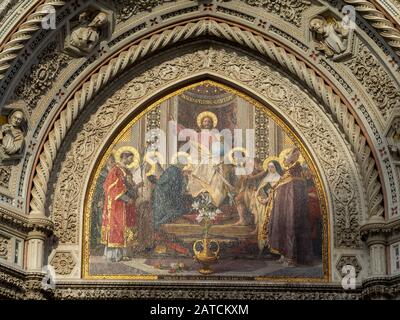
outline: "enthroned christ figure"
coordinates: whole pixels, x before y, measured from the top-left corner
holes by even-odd
[[[194,198],[198,197],[201,193],[208,193],[214,205],[218,208],[225,200],[229,192],[233,192],[234,188],[229,181],[229,170],[228,166],[224,164],[224,136],[216,129],[218,122],[218,118],[212,111],[206,111],[200,113],[197,118],[198,131],[187,129],[178,123],[177,127],[178,141],[186,141],[185,139],[189,138],[183,147],[181,147],[180,151],[188,152],[191,160],[191,164],[184,168],[188,177],[187,189],[189,194]]]

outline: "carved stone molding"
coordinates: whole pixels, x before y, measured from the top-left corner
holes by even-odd
[[[5,267],[0,262],[0,299],[4,298],[9,299],[23,299],[25,295],[25,285],[24,281],[25,279],[25,275],[23,272],[15,270],[10,267]]]
[[[19,231],[26,234],[34,230],[41,232],[49,236],[53,233],[54,226],[52,221],[45,217],[36,218],[34,217],[30,217],[23,215],[7,210],[3,208],[0,208],[0,225],[5,225],[9,227]]]
[[[177,26],[170,30],[165,30],[160,34],[156,34],[123,52],[113,59],[108,64],[92,75],[90,80],[83,85],[68,102],[66,107],[55,122],[52,130],[49,135],[35,170],[35,176],[33,180],[31,207],[31,213],[44,212],[48,179],[57,153],[64,138],[71,125],[90,99],[113,78],[140,58],[169,44],[193,37],[205,34],[212,35],[236,42],[246,47],[256,50],[276,62],[296,76],[303,80],[317,96],[321,98],[327,106],[332,114],[340,124],[353,148],[363,176],[365,189],[369,200],[369,216],[383,216],[383,197],[376,164],[366,140],[352,115],[331,88],[311,69],[293,55],[276,46],[273,42],[267,41],[260,37],[256,37],[251,33],[229,25],[212,21],[200,21],[196,23],[190,23],[183,26]]]
[[[246,283],[242,285],[234,284],[183,284],[179,286],[171,283],[157,284],[140,283],[87,282],[76,282],[58,281],[54,291],[44,290],[41,283],[44,274],[33,274],[29,275],[23,272],[4,267],[0,263],[0,298],[13,299],[101,299],[149,299],[153,298],[162,299],[196,299],[209,300],[213,299],[268,300],[285,300],[289,299],[304,300],[348,300],[394,298],[398,298],[400,294],[400,277],[384,278],[372,278],[363,282],[360,288],[354,290],[346,291],[340,286],[336,286],[288,284],[262,284]]]
[[[315,285],[306,286],[292,285],[264,285],[244,284],[243,286],[237,285],[221,285],[216,283],[211,285],[194,285],[190,284],[177,286],[173,284],[159,284],[155,285],[143,284],[125,284],[121,283],[117,285],[110,283],[99,284],[89,283],[82,284],[63,282],[58,285],[54,295],[56,299],[149,299],[153,298],[162,299],[187,299],[216,300],[223,299],[246,300],[326,300],[334,299],[339,300],[355,300],[360,299],[361,295],[360,290],[344,291],[342,287],[333,286],[327,287]]]
[[[301,25],[301,18],[304,11],[311,7],[311,1],[305,0],[280,0],[276,1],[260,0],[241,0],[245,3],[251,6],[256,7],[279,16],[283,20],[293,24],[298,27]],[[165,3],[176,2],[176,0],[140,0],[136,1],[122,0],[113,0],[117,9],[117,17],[118,21],[124,21],[136,14],[145,11],[150,11],[157,6]],[[202,1],[194,1],[192,5],[200,4]],[[228,2],[231,0],[219,0],[216,2]]]
[[[386,222],[369,223],[362,226],[361,225],[360,231],[361,237],[364,241],[371,237],[379,235],[377,236],[383,236],[384,239],[394,234],[400,234],[400,220],[396,220],[391,222],[385,223]]]
[[[374,28],[377,29],[381,36],[387,40],[389,45],[392,47],[397,55],[400,56],[400,31],[387,19],[383,13],[378,10],[374,4],[367,0],[343,0],[348,4],[354,6],[357,11],[368,21],[369,21]]]
[[[9,40],[4,45],[0,53],[0,80],[3,79],[5,74],[23,47],[23,44],[27,42],[38,29],[42,19],[48,14],[45,9],[45,5],[53,5],[56,9],[65,6],[65,1],[57,0],[40,0],[35,8],[28,15],[23,21],[19,21],[18,27],[12,33]],[[347,3],[355,6],[356,10],[360,12],[381,34],[395,50],[399,54],[400,43],[399,38],[400,33],[386,17],[370,1],[364,0],[346,0]],[[296,21],[303,10],[309,6],[309,1],[306,0],[298,1],[293,0],[272,2],[263,0],[242,0],[250,5],[260,7],[271,6],[270,10],[274,11],[284,19],[291,21]],[[154,0],[148,1],[142,0],[133,2],[125,0],[113,0],[117,10],[117,22],[123,21],[128,19],[139,12],[148,11],[165,2],[172,2],[175,0]]]
[[[394,276],[396,277],[386,278],[381,277],[371,278],[363,282],[362,299],[400,299],[400,276]]]

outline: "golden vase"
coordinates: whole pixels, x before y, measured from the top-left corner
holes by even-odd
[[[220,249],[219,244],[216,240],[209,239],[206,233],[203,239],[195,241],[193,245],[193,250],[195,255],[194,258],[203,266],[197,270],[200,273],[206,275],[210,274],[214,272],[210,267],[210,266],[218,261],[219,257],[219,253]],[[212,251],[212,244],[216,244],[216,249]],[[201,245],[201,249],[199,250],[196,248],[199,243]]]

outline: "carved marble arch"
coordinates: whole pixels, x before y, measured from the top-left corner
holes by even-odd
[[[116,0],[112,1],[84,0],[71,1],[51,0],[35,0],[35,5],[13,10],[21,1],[8,0],[0,9],[0,21],[6,22],[0,33],[0,88],[0,105],[5,108],[0,116],[0,126],[5,123],[4,117],[17,108],[23,110],[29,125],[24,140],[26,151],[11,164],[0,166],[0,224],[5,224],[5,231],[0,225],[0,257],[9,264],[20,267],[20,279],[8,276],[21,297],[42,297],[39,286],[44,265],[53,265],[59,282],[54,294],[59,298],[99,297],[116,298],[126,294],[132,298],[145,296],[172,297],[202,297],[205,291],[218,298],[254,297],[273,298],[354,298],[399,294],[398,276],[392,263],[399,238],[398,206],[400,165],[399,112],[399,20],[397,0],[378,2],[369,0],[283,1],[276,7],[269,1],[238,0],[220,1],[164,0],[138,1]],[[308,151],[327,195],[327,225],[330,231],[327,241],[326,271],[332,284],[312,285],[316,292],[310,293],[309,287],[275,284],[224,287],[224,283],[176,292],[158,282],[153,287],[132,282],[96,282],[84,276],[82,253],[86,241],[84,230],[85,195],[91,184],[91,175],[101,158],[102,152],[126,123],[155,102],[189,85],[211,79],[270,109],[292,130]],[[343,16],[342,6],[346,4],[353,5],[357,13],[356,28],[352,35],[341,36],[344,52],[321,50],[315,34],[310,30],[311,19],[321,17],[327,21],[339,21]],[[99,31],[98,47],[71,55],[68,36],[87,7],[94,15],[98,10],[107,13],[109,24]],[[342,268],[349,264],[355,267],[358,284],[354,295],[343,291],[339,281],[343,276]],[[57,11],[57,29],[49,31],[40,30],[41,18],[47,15],[44,3],[53,5]],[[155,111],[145,116],[149,123],[157,124],[160,114]],[[16,264],[12,263],[14,252],[21,252]],[[0,282],[4,283],[3,270],[8,271],[0,266]],[[45,71],[49,77],[40,77]]]
[[[330,280],[335,281],[341,278],[335,267],[341,254],[346,250],[362,259],[364,253],[358,232],[360,224],[367,211],[363,182],[350,147],[337,126],[321,105],[305,90],[288,76],[254,56],[227,45],[208,43],[198,43],[179,47],[179,50],[170,50],[142,63],[131,70],[126,72],[98,95],[83,112],[68,134],[57,157],[50,181],[48,214],[54,223],[57,243],[48,253],[48,261],[55,266],[56,271],[60,269],[59,256],[67,252],[75,263],[66,271],[58,272],[61,278],[80,278],[84,270],[80,268],[88,262],[82,260],[82,249],[88,241],[88,234],[83,232],[83,214],[85,207],[85,195],[90,185],[91,174],[103,151],[120,127],[155,101],[189,84],[202,80],[210,79],[234,89],[246,96],[269,108],[293,130],[308,151],[316,167],[326,194],[328,216],[326,220],[326,226],[332,228],[327,239],[329,245],[324,252]],[[361,274],[368,268],[361,268]]]

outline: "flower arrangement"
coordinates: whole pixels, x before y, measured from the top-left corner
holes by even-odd
[[[208,237],[208,232],[210,227],[217,217],[222,211],[215,206],[212,202],[210,197],[208,193],[202,193],[197,200],[193,202],[192,207],[195,211],[199,212],[195,220],[199,223],[204,223],[204,237]]]

